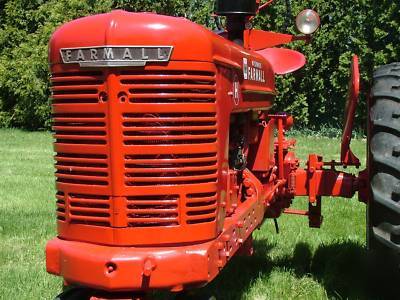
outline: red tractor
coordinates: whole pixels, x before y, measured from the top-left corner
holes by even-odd
[[[370,99],[369,150],[368,168],[356,175],[338,171],[337,167],[360,166],[359,160],[350,149],[353,121],[358,100],[360,79],[357,56],[353,59],[346,118],[342,141],[340,161],[325,161],[318,154],[310,154],[305,168],[300,168],[299,160],[294,153],[295,140],[285,139],[285,133],[293,124],[293,118],[285,113],[270,112],[276,95],[275,76],[299,70],[307,62],[301,53],[280,47],[296,40],[308,40],[319,25],[319,17],[313,10],[304,10],[297,18],[297,26],[304,35],[298,36],[252,29],[251,19],[272,1],[262,5],[257,0],[219,0],[216,15],[227,17],[225,29],[215,33],[185,19],[149,13],[131,13],[119,10],[104,14],[82,18],[63,25],[53,35],[50,44],[50,53],[56,170],[58,236],[46,245],[47,272],[64,277],[66,290],[58,299],[131,299],[149,291],[160,290],[180,292],[206,285],[214,279],[235,254],[252,254],[252,234],[267,218],[276,219],[283,213],[306,215],[311,227],[319,227],[322,221],[321,206],[323,196],[353,197],[356,191],[369,208],[369,244],[372,249],[380,248],[397,253],[400,248],[400,174],[400,104],[400,64],[393,64],[377,69]],[[308,211],[291,210],[290,206],[295,196],[309,196]]]

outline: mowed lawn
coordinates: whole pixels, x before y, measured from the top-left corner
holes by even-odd
[[[355,281],[363,276],[362,260],[365,244],[365,205],[359,202],[357,198],[347,199],[324,197],[323,202],[324,223],[321,229],[308,229],[308,220],[304,217],[286,215],[279,219],[280,233],[276,234],[272,220],[267,220],[261,229],[255,232],[255,253],[253,257],[235,257],[215,281],[205,288],[199,293],[213,293],[220,299],[357,299],[364,298],[365,291]],[[52,299],[61,290],[62,279],[46,274],[44,249],[47,240],[55,236],[56,232],[55,219],[55,199],[52,138],[50,133],[36,132],[25,132],[17,130],[0,130],[0,299]],[[297,153],[304,163],[308,153],[322,154],[326,160],[339,159],[339,139],[298,136]],[[354,151],[362,160],[365,167],[365,140],[354,140],[353,145]],[[295,199],[295,207],[306,207],[306,198]]]

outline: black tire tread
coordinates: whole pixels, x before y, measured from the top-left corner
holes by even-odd
[[[400,254],[400,144],[400,63],[394,63],[378,68],[374,74],[374,82],[371,93],[372,101],[372,106],[370,110],[371,138],[369,143],[371,158],[371,171],[370,178],[373,201],[370,205],[369,214],[370,231],[369,240],[370,247],[377,243],[382,248],[389,248]]]
[[[390,64],[379,67],[374,73],[374,79],[378,78],[382,76],[400,76],[399,71],[400,73],[400,62],[396,62],[391,64]]]

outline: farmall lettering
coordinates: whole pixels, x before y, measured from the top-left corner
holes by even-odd
[[[259,62],[254,60],[250,62],[247,58],[243,58],[243,75],[245,80],[255,81],[258,82],[265,83],[265,72],[263,69],[263,64]]]
[[[63,49],[60,50],[63,62],[67,64],[74,64],[78,63],[81,67],[109,67],[132,66],[145,66],[147,62],[166,62],[170,60],[173,47],[171,46],[113,46],[102,46],[98,47],[91,47]]]

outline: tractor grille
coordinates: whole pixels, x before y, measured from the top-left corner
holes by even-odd
[[[65,193],[63,192],[57,192],[56,196],[57,202],[57,219],[61,221],[66,221],[66,208]]]
[[[125,145],[154,145],[189,144],[203,144],[216,142],[217,135],[216,118],[216,114],[189,113],[187,114],[153,114],[125,114],[124,128]]]
[[[69,194],[69,203],[68,208],[70,219],[71,224],[97,225],[95,226],[110,226],[111,222],[110,217],[111,216],[109,200],[110,200],[108,196],[91,195],[79,194]]]
[[[125,157],[125,172],[124,176],[126,186],[148,188],[156,186],[186,186],[196,184],[215,184],[217,180],[217,129],[215,76],[214,72],[192,71],[150,71],[146,72],[122,72],[120,78],[121,84],[128,93],[129,103],[141,106],[140,113],[135,112],[123,114],[123,142],[127,150]],[[179,202],[184,204],[186,200],[177,195],[134,197],[128,197],[129,226],[167,226],[211,222],[216,219],[216,195],[214,191],[215,203],[199,201],[197,207],[184,207],[179,210]],[[153,187],[152,192],[158,192]]]
[[[156,146],[184,144],[203,145],[216,143],[217,134],[216,119],[215,114],[190,113],[192,114],[130,115],[125,115],[124,130],[125,142],[129,145],[158,145]],[[137,155],[126,157],[126,184],[143,186],[150,185],[175,184],[202,183],[215,181],[217,176],[217,163],[216,152],[191,154]]]
[[[104,76],[102,72],[87,72],[79,71],[81,72],[60,73],[54,74],[51,79],[52,86],[53,104],[91,104],[98,103],[98,90],[104,85]]]
[[[58,182],[73,184],[104,185],[108,185],[108,172],[107,155],[86,154],[66,153],[58,153],[55,157],[56,163],[56,176]]]
[[[106,115],[103,109],[99,109],[101,106],[98,99],[99,91],[104,88],[104,77],[102,72],[72,72],[70,73],[55,73],[52,78],[53,106],[56,112],[53,115],[53,128],[55,141],[57,148],[64,148],[66,152],[58,152],[55,157],[56,163],[56,172],[57,182],[75,185],[106,186],[109,184],[109,173],[107,159],[107,155],[98,153],[102,147],[104,153],[108,137],[107,138]],[[90,110],[96,112],[85,112],[88,104],[91,108]],[[84,148],[89,149],[89,151],[81,152],[79,151]],[[99,147],[90,151],[90,146]],[[80,111],[79,106],[85,106]]]
[[[217,191],[216,186],[218,177],[216,88],[215,73],[210,71],[165,70],[118,71],[91,72],[85,71],[57,73],[53,74],[53,126],[56,153],[57,201],[57,218],[61,223],[122,228],[173,227],[215,222],[217,213]],[[113,188],[117,188],[121,197],[114,197]],[[107,98],[101,97],[106,93],[110,93]]]
[[[179,196],[175,195],[169,196],[137,196],[127,197],[128,211],[128,220],[129,226],[139,227],[162,226],[173,226],[179,224],[178,213]]]
[[[186,184],[215,182],[217,177],[216,151],[209,151],[208,153],[186,154],[173,153],[173,146],[183,145],[204,146],[215,144],[217,140],[216,112],[205,113],[191,112],[189,107],[185,113],[176,113],[172,111],[160,113],[159,107],[168,108],[168,104],[183,103],[215,103],[215,76],[212,72],[188,71],[170,71],[158,72],[153,71],[145,73],[121,72],[121,84],[129,90],[129,102],[134,103],[156,103],[160,106],[153,110],[151,104],[146,113],[127,113],[123,115],[123,133],[125,145],[138,147],[151,145],[157,148],[170,145],[171,153],[165,154],[134,155],[125,157],[125,181],[128,186],[136,186]]]
[[[56,140],[57,143],[70,144],[104,145],[107,143],[106,138],[106,131],[105,114],[101,113],[100,114],[80,113],[65,113],[61,114],[53,114],[53,128]]]
[[[187,224],[196,224],[201,223],[210,222],[214,221],[216,217],[217,201],[217,192],[212,192],[210,193],[206,193],[188,194],[187,197],[186,208],[187,220]]]
[[[197,71],[146,71],[136,72],[126,71],[121,73],[121,84],[128,86],[129,94],[129,101],[133,103],[215,103],[215,74],[211,72]]]
[[[110,209],[109,197],[107,196],[76,194],[69,194],[67,202],[64,192],[58,192],[56,196],[57,200],[57,218],[61,221],[68,221],[73,224],[79,224],[101,226],[110,226],[111,222],[110,218],[111,214]]]

